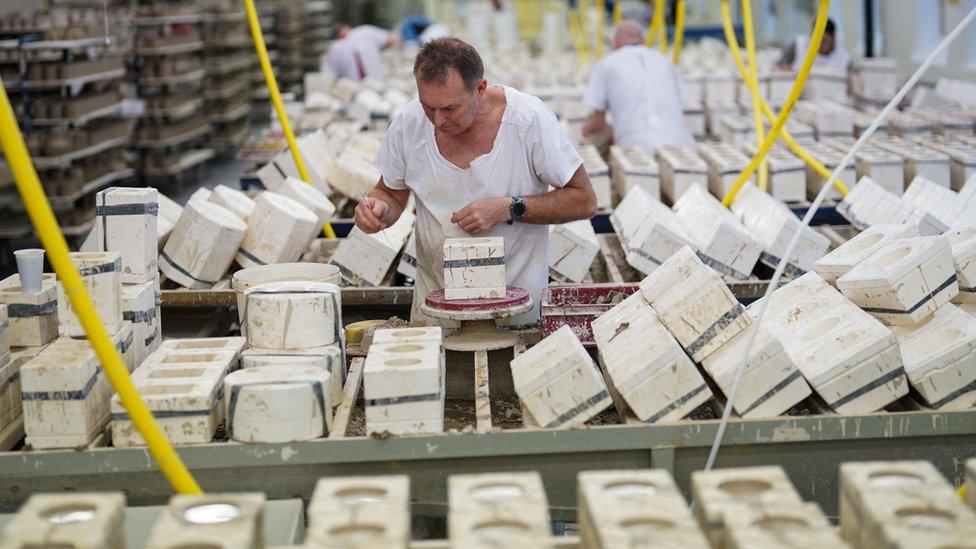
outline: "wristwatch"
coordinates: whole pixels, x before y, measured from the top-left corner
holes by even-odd
[[[509,209],[510,213],[510,218],[507,222],[508,225],[512,225],[515,221],[520,221],[525,214],[526,210],[526,206],[521,198],[513,195]]]

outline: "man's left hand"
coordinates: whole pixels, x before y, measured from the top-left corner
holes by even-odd
[[[510,212],[509,208],[512,201],[511,197],[491,197],[476,200],[452,215],[451,222],[456,224],[469,235],[478,235],[488,231],[497,225],[510,219]]]

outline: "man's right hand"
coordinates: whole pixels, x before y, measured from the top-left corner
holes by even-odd
[[[366,197],[357,204],[354,216],[356,226],[366,233],[371,234],[381,231],[387,227],[383,220],[389,209],[389,205],[385,201],[372,197]]]

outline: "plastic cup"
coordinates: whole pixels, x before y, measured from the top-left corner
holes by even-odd
[[[22,290],[27,293],[38,294],[42,292],[42,279],[44,260],[44,249],[23,249],[14,251]]]

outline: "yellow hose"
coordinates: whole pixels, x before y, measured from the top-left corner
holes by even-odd
[[[578,6],[580,35],[583,43],[584,58],[588,60],[590,59],[591,46],[590,33],[590,17],[591,13],[589,0],[578,0]]]
[[[739,176],[723,200],[723,205],[728,207],[742,187],[755,171],[761,161],[777,138],[801,92],[811,69],[816,56],[825,30],[830,0],[819,0],[817,16],[813,34],[802,64],[783,108],[774,122],[770,131],[757,152],[746,168]],[[723,0],[722,5],[727,11],[727,0]]]
[[[751,7],[751,0],[741,0],[745,38],[749,63],[749,72],[742,78],[751,80],[750,90],[754,89],[758,90],[758,65],[756,57],[753,22]],[[753,105],[754,130],[756,134],[756,140],[757,148],[765,138],[765,129],[763,124],[761,110],[759,103],[762,97],[762,93],[752,93]],[[765,192],[768,185],[768,167],[765,157],[760,164],[758,176],[758,187]]]
[[[596,59],[602,59],[605,52],[605,46],[606,32],[605,25],[606,5],[605,0],[596,0],[596,5],[598,13],[596,37]]]
[[[614,3],[613,16],[613,20],[615,25],[616,25],[622,22],[623,18],[622,5],[619,0]]]
[[[727,0],[722,0],[721,5],[721,10],[723,22],[723,30],[734,60],[740,74],[749,86],[750,81],[745,78],[747,71],[740,54],[739,45],[734,33]],[[789,149],[822,177],[827,180],[831,175],[831,171],[813,157],[797,143],[789,132],[784,127],[779,134]],[[757,96],[764,115],[771,124],[775,120],[775,114],[761,96],[757,87],[748,86],[754,97]],[[833,183],[842,196],[846,196],[850,190],[839,180],[835,179]]]
[[[657,39],[659,43],[659,48],[662,53],[666,53],[668,48],[666,36],[666,27],[664,15],[664,0],[656,0],[655,6],[654,17],[656,21],[655,24],[657,32]]]
[[[273,72],[261,29],[258,15],[253,0],[244,0],[250,30],[272,103],[280,122],[301,179],[308,184],[312,184],[285,110],[275,76]],[[336,236],[330,223],[326,223],[322,229],[328,239],[334,239]]]
[[[683,42],[684,30],[685,4],[684,0],[677,0],[675,10],[675,31],[672,48],[672,52],[673,64],[678,65]]]
[[[100,319],[77,271],[69,256],[69,248],[60,230],[30,158],[3,85],[0,80],[0,144],[26,209],[49,259],[94,350],[110,383],[118,394],[131,420],[146,442],[149,451],[176,492],[183,494],[201,494],[202,490],[169,443],[129,378],[128,371]]]
[[[578,10],[571,10],[568,15],[570,25],[570,29],[574,44],[574,48],[576,51],[577,57],[580,62],[585,62],[586,53],[583,44],[583,39],[581,35]]]

